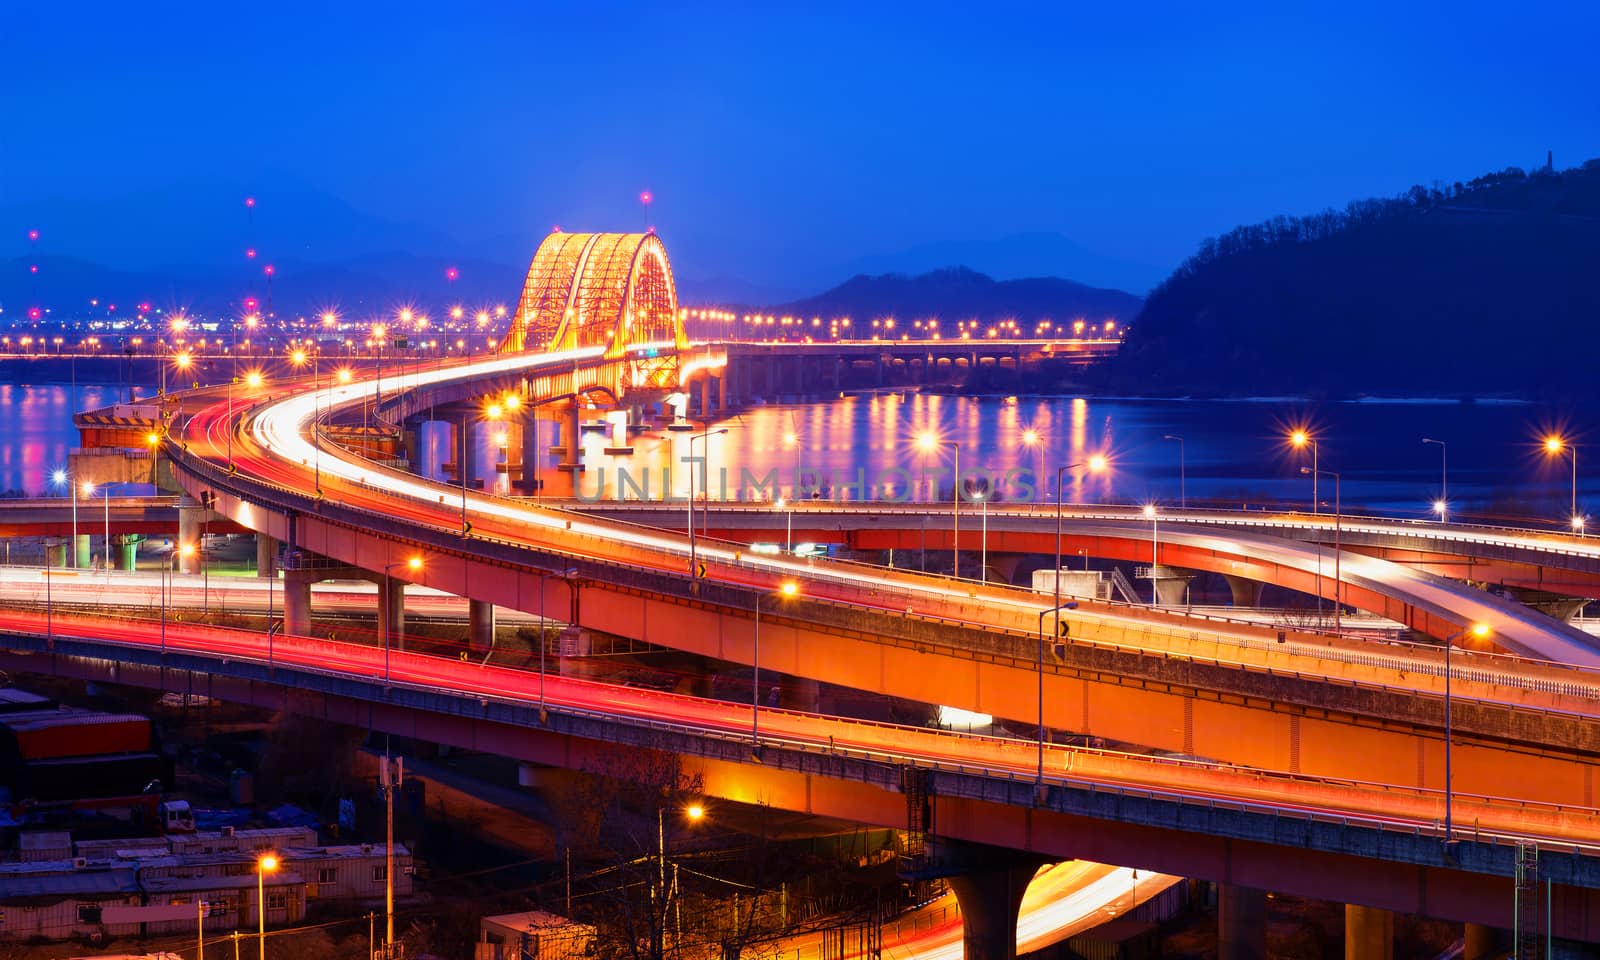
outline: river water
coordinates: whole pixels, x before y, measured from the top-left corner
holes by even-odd
[[[694,445],[696,454],[709,448],[711,477],[725,467],[734,490],[743,471],[760,479],[776,468],[786,493],[795,466],[828,495],[851,495],[860,470],[878,495],[928,497],[936,485],[949,496],[952,449],[923,452],[916,438],[926,431],[957,445],[968,487],[991,475],[1004,496],[1026,496],[1019,474],[1000,484],[1008,469],[1053,477],[1057,466],[1105,455],[1111,468],[1096,475],[1082,465],[1068,472],[1067,500],[1079,502],[1213,503],[1220,506],[1308,506],[1311,500],[1310,453],[1291,449],[1285,437],[1295,427],[1307,427],[1318,440],[1318,467],[1340,475],[1339,490],[1345,508],[1425,518],[1441,488],[1441,448],[1421,443],[1424,436],[1447,441],[1449,500],[1455,517],[1566,519],[1571,495],[1571,459],[1546,454],[1539,439],[1553,430],[1577,443],[1579,507],[1600,504],[1600,456],[1590,464],[1585,442],[1600,425],[1542,406],[1512,402],[1370,401],[1312,405],[1289,398],[1231,401],[1080,397],[975,398],[894,392],[852,395],[827,403],[752,408],[721,424],[729,430]],[[77,438],[71,415],[125,397],[117,385],[0,383],[0,490],[44,493],[52,470],[64,466]],[[687,454],[688,435],[678,434],[669,441],[639,437],[634,458],[605,458],[599,436],[589,436],[587,490],[595,494],[602,466],[611,496],[619,467],[645,474]],[[1319,498],[1332,507],[1335,491],[1331,475],[1318,483]],[[1054,501],[1053,482],[1031,496]],[[670,486],[682,491],[686,469],[680,467]],[[1043,439],[1031,447],[1023,442],[1028,429]]]

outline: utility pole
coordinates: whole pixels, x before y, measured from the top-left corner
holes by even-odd
[[[394,791],[403,783],[403,758],[391,759],[386,749],[379,775],[379,782],[385,796],[386,819],[385,876],[386,935],[384,945],[384,957],[392,957],[394,942],[394,812],[393,801]]]

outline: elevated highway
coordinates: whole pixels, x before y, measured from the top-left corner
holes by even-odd
[[[639,749],[676,757],[711,797],[896,827],[905,826],[905,778],[924,777],[931,788],[934,830],[943,838],[1004,846],[1053,859],[1076,857],[1431,916],[1506,926],[1512,923],[1511,881],[1522,845],[1541,842],[1540,867],[1558,902],[1552,934],[1600,940],[1600,823],[1593,813],[1495,796],[1454,795],[1457,822],[1471,825],[1448,850],[1439,841],[1443,797],[1437,792],[1350,780],[1274,774],[1213,763],[1159,759],[1047,744],[1043,777],[1038,774],[1035,744],[739,705],[405,653],[297,637],[265,638],[258,633],[169,624],[162,639],[150,623],[57,618],[47,635],[41,615],[0,613],[4,669],[157,687],[298,712],[356,726],[571,768],[621,775]]]

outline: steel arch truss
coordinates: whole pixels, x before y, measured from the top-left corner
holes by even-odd
[[[604,346],[606,358],[627,362],[631,367],[630,378],[636,386],[668,386],[674,381],[676,352],[688,346],[678,309],[670,264],[661,240],[652,233],[564,233],[557,231],[545,238],[533,257],[513,323],[501,345],[502,351],[559,350]]]

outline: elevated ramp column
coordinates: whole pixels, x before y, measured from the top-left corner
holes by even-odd
[[[1394,915],[1391,911],[1348,903],[1345,908],[1345,960],[1394,960]]]
[[[404,582],[391,577],[378,580],[378,632],[381,642],[398,650],[404,650]]]
[[[1038,869],[1038,862],[1029,861],[994,867],[974,867],[970,871],[948,877],[947,881],[957,899],[963,922],[963,960],[1015,960],[1017,953],[1016,929],[1023,895]]]
[[[478,652],[483,652],[492,648],[495,632],[495,608],[493,602],[469,599],[469,649]]]
[[[316,572],[301,570],[287,570],[283,579],[284,609],[284,629],[286,633],[297,636],[308,636],[311,631],[312,609],[311,585],[321,579]]]
[[[1218,884],[1218,944],[1220,960],[1266,960],[1266,891],[1229,884]]]

